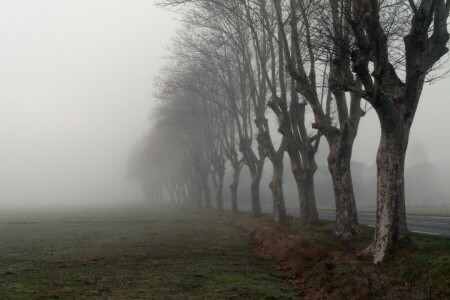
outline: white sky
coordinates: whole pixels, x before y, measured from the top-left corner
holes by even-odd
[[[125,178],[127,160],[132,148],[149,127],[148,117],[152,103],[153,83],[164,63],[163,58],[177,27],[174,14],[155,8],[153,0],[0,0],[0,207],[51,204],[75,204],[132,201],[141,197],[137,187],[127,182]],[[450,79],[446,79],[432,86],[426,86],[412,133],[411,142],[420,141],[424,144],[431,161],[449,157],[449,143],[447,131],[450,127],[450,119],[446,111],[449,107]],[[354,153],[355,160],[373,163],[378,145],[379,126],[375,113],[371,112],[362,122]]]
[[[106,201],[132,200],[139,196],[137,188],[125,181],[126,162],[131,148],[149,127],[148,117],[152,101],[154,79],[164,63],[163,56],[177,25],[173,14],[155,7],[153,0],[63,0],[1,0],[0,5],[0,206],[11,205],[50,203],[87,203]]]

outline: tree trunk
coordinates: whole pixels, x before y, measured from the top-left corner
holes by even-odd
[[[189,197],[187,192],[186,189],[188,189],[188,185],[186,184],[182,184],[181,187],[181,194],[182,198],[181,196],[182,202],[183,204],[187,204],[189,200],[188,199]]]
[[[204,194],[205,208],[209,209],[212,208],[211,199],[211,190],[209,185],[208,178],[206,175],[205,178],[203,178],[202,182]]]
[[[224,172],[222,172],[218,174],[218,180],[216,189],[216,193],[217,209],[219,212],[223,212],[223,190],[224,174],[225,176]]]
[[[301,182],[296,181],[299,188],[300,210],[300,218],[301,224],[306,225],[318,225],[318,215],[315,198],[314,181],[314,172],[306,171],[303,178]]]
[[[299,154],[291,155],[290,156],[292,172],[297,185],[299,197],[300,209],[300,221],[302,225],[317,225],[318,221],[318,214],[316,204],[314,188],[314,174],[316,170],[306,170],[302,167]]]
[[[284,225],[288,225],[288,220],[286,212],[285,204],[284,199],[283,188],[282,183],[283,185],[283,157],[280,158],[282,159],[278,158],[272,160],[273,170],[273,176],[269,186],[272,192],[273,202],[273,212],[275,221]]]
[[[410,247],[412,243],[408,233],[406,219],[404,174],[405,158],[408,141],[409,130],[404,128],[399,121],[398,126],[390,132],[382,128],[382,132],[377,157],[377,210],[375,236],[371,245],[365,250],[363,254],[372,256],[375,263],[380,263],[391,250],[403,247]]]
[[[251,198],[252,212],[252,216],[257,218],[261,216],[261,212],[260,193],[260,179],[254,178],[252,178],[251,187]]]
[[[252,216],[254,217],[259,217],[261,216],[261,212],[260,191],[260,183],[262,175],[262,172],[263,168],[258,166],[258,167],[255,173],[250,175],[252,179],[251,186],[251,194]]]
[[[196,199],[197,207],[199,208],[203,208],[203,201],[202,192],[202,188],[201,184],[197,184],[197,186],[195,190]]]
[[[332,179],[335,197],[336,213],[336,223],[334,233],[335,236],[340,239],[347,239],[353,236],[361,233],[359,226],[356,205],[353,188],[351,172],[351,153],[352,146],[348,144],[348,148],[340,144],[341,141],[337,141],[333,143],[330,143],[330,153],[328,157],[328,166]]]
[[[187,185],[187,197],[189,204],[189,205],[196,206],[197,206],[197,188],[195,182],[191,179],[190,179]]]
[[[232,182],[230,186],[231,194],[231,208],[232,212],[238,212],[238,198],[237,191],[239,182],[240,170],[241,170],[240,166],[233,166],[233,177]]]
[[[184,187],[180,184],[177,184],[176,187],[177,203],[180,204],[183,202],[182,199],[182,190],[180,190]]]
[[[173,186],[167,186],[167,190],[169,193],[170,199],[172,204],[175,204],[176,200],[175,201],[175,196]]]

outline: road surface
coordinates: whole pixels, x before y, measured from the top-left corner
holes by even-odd
[[[450,217],[430,216],[407,215],[407,224],[409,231],[420,234],[446,238],[450,238]],[[375,221],[376,217],[375,213],[360,212],[362,213],[358,213],[359,223],[366,226],[375,227]],[[328,220],[335,221],[335,212],[330,210],[319,210],[319,219],[324,220]],[[291,208],[287,207],[287,214],[297,217],[299,216],[299,209]],[[262,209],[263,213],[272,213],[272,209],[269,207],[263,207]],[[238,208],[242,211],[251,211],[251,207],[243,206]]]
[[[412,232],[426,235],[443,237],[450,238],[450,217],[428,216],[407,215],[407,223],[408,229]],[[376,217],[375,213],[358,213],[359,220],[360,224],[369,226],[374,227]],[[335,220],[335,211],[319,211],[319,218],[325,220]],[[288,209],[288,213],[294,216],[298,216],[299,214],[298,210],[292,209]]]

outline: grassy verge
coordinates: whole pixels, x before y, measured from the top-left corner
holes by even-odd
[[[330,282],[329,289],[342,289],[341,295],[345,297],[345,286],[354,286],[353,292],[360,295],[362,299],[366,298],[378,299],[382,298],[391,299],[447,299],[450,295],[450,239],[423,236],[413,234],[412,238],[416,248],[411,250],[403,250],[391,256],[381,265],[375,266],[369,261],[357,259],[356,254],[364,250],[370,243],[373,237],[373,228],[363,226],[363,235],[357,237],[345,244],[340,243],[331,237],[332,230],[334,226],[334,222],[324,222],[319,228],[305,227],[295,227],[296,232],[317,246],[327,249],[336,249],[342,256],[342,260],[337,260],[331,257],[319,264],[324,273],[319,275],[316,268],[312,274],[316,274],[317,281],[312,283],[322,285]]]
[[[334,222],[322,222],[320,226],[314,227],[308,227],[298,226],[298,219],[292,218],[290,222],[291,226],[288,230],[281,228],[270,220],[269,216],[256,220],[246,214],[234,215],[228,214],[224,217],[231,219],[233,224],[248,233],[257,245],[259,249],[286,267],[297,278],[304,296],[313,299],[450,299],[450,239],[445,239],[416,235],[412,237],[417,249],[400,252],[390,257],[381,265],[374,266],[370,261],[358,259],[356,254],[363,250],[371,241],[373,234],[373,228],[363,227],[364,234],[344,244],[332,238]]]
[[[294,299],[298,291],[287,280],[288,273],[277,270],[273,264],[254,252],[246,235],[221,220],[207,216],[200,216],[167,207],[153,209],[116,212],[43,217],[32,215],[17,222],[10,220],[0,222],[0,299],[228,299]]]

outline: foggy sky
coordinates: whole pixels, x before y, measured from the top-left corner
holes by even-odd
[[[164,56],[178,25],[175,14],[156,8],[152,0],[97,0],[93,1],[59,0],[1,0],[0,6],[0,207],[61,205],[100,204],[134,201],[142,197],[139,187],[126,181],[126,164],[132,148],[150,127],[148,117],[153,103],[154,80],[164,64]],[[426,86],[412,130],[411,144],[423,144],[431,162],[450,157],[447,131],[450,126],[450,119],[447,112],[450,92],[450,78],[430,86]],[[373,164],[378,145],[379,125],[375,112],[371,111],[362,121],[354,150],[354,160]]]
[[[126,164],[131,148],[149,127],[148,117],[152,101],[154,79],[163,64],[163,56],[177,25],[172,13],[155,8],[152,0],[97,0],[93,1],[69,0],[9,1],[0,1],[0,202],[0,206],[49,203],[85,203],[130,200],[140,197],[140,190],[125,180]]]

